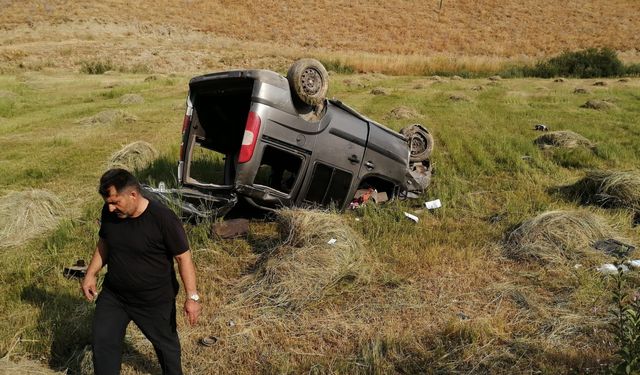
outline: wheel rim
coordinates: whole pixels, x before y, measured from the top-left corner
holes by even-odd
[[[320,72],[313,68],[306,68],[302,73],[301,78],[302,88],[305,94],[312,96],[317,94],[321,90],[322,84],[322,78]]]
[[[411,155],[414,156],[418,155],[426,151],[428,147],[428,142],[427,138],[423,135],[418,133],[412,135],[411,140]]]

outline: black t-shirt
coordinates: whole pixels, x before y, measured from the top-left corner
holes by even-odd
[[[149,305],[169,302],[175,299],[179,287],[173,265],[173,257],[189,250],[187,238],[181,223],[177,217],[171,210],[159,203],[150,200],[148,206],[139,217],[122,219],[109,212],[107,205],[103,205],[101,224],[99,235],[106,245],[107,251],[106,262],[108,269],[105,279],[104,286],[128,303],[138,305]]]

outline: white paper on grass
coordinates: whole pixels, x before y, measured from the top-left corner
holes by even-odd
[[[426,202],[425,203],[425,207],[430,210],[439,208],[443,205],[441,205],[441,201],[438,199],[430,201]]]
[[[336,243],[337,241],[337,239],[333,238],[331,238],[327,243],[327,244],[332,245]]]
[[[417,223],[419,220],[420,219],[416,216],[406,212],[404,212],[404,215],[408,218]]]

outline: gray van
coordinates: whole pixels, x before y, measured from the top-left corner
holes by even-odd
[[[286,77],[268,70],[243,70],[214,73],[195,77],[190,80],[178,168],[179,189],[150,189],[162,195],[178,194],[191,210],[190,214],[199,216],[224,215],[240,198],[255,207],[268,210],[284,206],[307,206],[334,207],[342,211],[348,206],[358,189],[373,188],[391,198],[420,193],[429,185],[432,170],[429,158],[433,145],[431,134],[421,125],[413,125],[398,133],[362,115],[338,100],[327,100],[328,75],[321,63],[312,59],[302,59],[293,64]]]

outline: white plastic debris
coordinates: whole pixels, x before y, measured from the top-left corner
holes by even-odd
[[[355,218],[355,221],[358,222],[360,221],[360,218]]]
[[[406,212],[404,212],[405,217],[406,217],[413,221],[417,223],[418,221],[419,223],[419,218],[416,216]]]
[[[162,181],[158,183],[158,190],[161,192],[165,192],[166,190],[166,186],[164,182]]]
[[[575,264],[574,267],[574,269],[578,269],[582,267],[582,264]]]
[[[597,271],[604,274],[616,274],[618,271],[616,266],[612,264],[603,264],[603,265],[597,268]]]
[[[331,238],[327,243],[327,244],[332,245],[336,243],[337,241],[337,239],[333,238]]]
[[[637,260],[630,260],[626,262],[630,267],[635,268],[640,268],[640,259],[635,259]]]
[[[430,210],[439,208],[443,205],[441,205],[441,201],[438,199],[430,201],[426,202],[425,203],[425,207]]]

